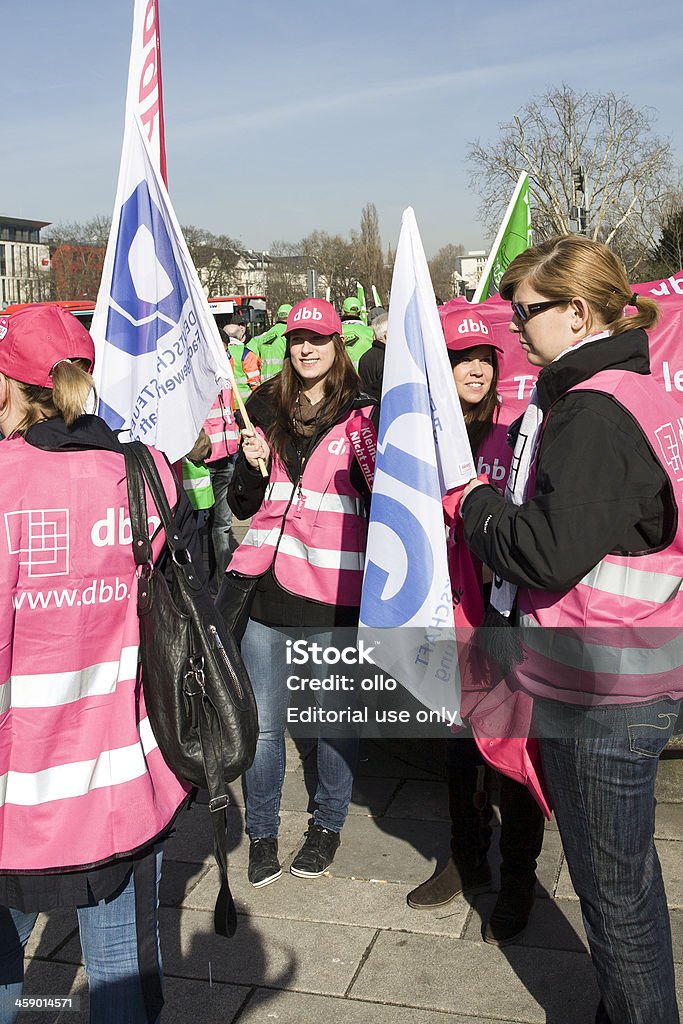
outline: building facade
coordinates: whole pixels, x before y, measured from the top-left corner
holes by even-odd
[[[45,301],[51,297],[50,253],[48,245],[40,242],[40,231],[50,223],[13,217],[0,216],[0,310],[13,303]]]

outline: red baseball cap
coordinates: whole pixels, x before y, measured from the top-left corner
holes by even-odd
[[[35,304],[8,315],[0,316],[0,372],[17,381],[47,388],[53,388],[51,374],[54,367],[60,361],[79,358],[89,362],[89,373],[93,370],[95,353],[92,338],[84,326],[70,313],[60,306],[49,304]]]
[[[332,305],[325,300],[314,298],[307,298],[296,303],[291,309],[287,317],[285,336],[297,329],[309,330],[324,336],[336,333],[341,335],[342,331],[341,319]]]
[[[460,351],[480,345],[488,345],[499,352],[504,353],[504,349],[493,341],[493,330],[491,324],[476,305],[468,309],[461,309],[439,310],[440,321],[446,342],[447,350],[452,351]]]

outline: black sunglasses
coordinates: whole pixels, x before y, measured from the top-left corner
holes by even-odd
[[[512,302],[511,305],[513,313],[521,322],[526,322],[534,316],[547,309],[563,304],[567,304],[570,300],[553,300],[529,304],[527,307],[517,302]]]

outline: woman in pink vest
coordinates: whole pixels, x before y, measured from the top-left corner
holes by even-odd
[[[514,260],[501,280],[500,293],[513,304],[510,328],[532,364],[542,368],[528,408],[517,428],[513,468],[504,500],[493,487],[470,483],[461,506],[467,544],[495,573],[492,601],[502,621],[517,625],[514,679],[532,696],[546,782],[557,819],[574,888],[578,894],[601,995],[596,1021],[602,1024],[679,1024],[667,901],[653,838],[657,758],[675,729],[683,686],[683,419],[681,408],[651,377],[646,329],[655,326],[659,310],[654,300],[632,292],[622,264],[605,246],[579,236],[562,236],[529,249]]]
[[[474,739],[457,736],[447,741],[445,754],[451,824],[451,857],[442,871],[408,893],[407,902],[413,909],[432,909],[446,905],[463,892],[470,896],[491,890],[492,876],[487,857],[492,834],[490,823],[493,813],[488,790],[492,779]],[[497,423],[500,402],[497,393],[499,346],[492,344],[493,328],[478,308],[451,310],[441,307],[440,316],[454,378],[478,472],[487,474],[497,487],[504,488],[512,453],[506,442],[506,429]],[[505,775],[500,775],[501,851],[501,890],[482,935],[490,944],[503,945],[516,941],[526,927],[534,900],[537,860],[542,847],[544,827],[543,814],[527,787]],[[464,544],[461,520],[457,517],[449,532],[449,561],[454,593],[459,595],[457,624],[472,628],[481,624],[484,616],[484,589],[481,563]]]
[[[351,417],[371,412],[371,400],[362,395],[360,381],[346,353],[339,316],[330,304],[321,299],[305,299],[291,308],[286,325],[287,350],[281,373],[255,391],[247,404],[256,432],[246,433],[228,496],[234,513],[241,519],[252,517],[250,530],[233,556],[217,605],[224,610],[236,583],[253,580],[253,600],[241,652],[251,678],[258,706],[260,731],[254,763],[246,773],[246,826],[250,839],[248,879],[256,887],[267,885],[282,875],[278,854],[279,807],[285,767],[284,731],[292,693],[287,690],[285,636],[279,629],[315,635],[322,648],[333,644],[333,628],[357,625],[366,541],[366,504],[368,489],[346,434]],[[335,857],[350,802],[358,742],[353,734],[326,730],[318,735],[317,756],[318,780],[313,818],[304,841],[289,870],[304,879],[320,876]],[[306,676],[325,676],[326,672],[307,670]],[[269,468],[265,477],[260,473],[259,460]],[[317,695],[334,702],[335,694]]]
[[[139,627],[134,592],[136,574],[132,551],[124,457],[118,439],[99,417],[82,414],[94,395],[91,374],[95,354],[90,336],[73,316],[55,305],[38,305],[0,318],[0,485],[0,795],[0,1023],[14,1022],[23,986],[23,951],[40,911],[76,907],[90,994],[90,1021],[102,1024],[155,1022],[163,1005],[157,915],[162,843],[186,797],[186,789],[165,764],[149,726],[138,676]],[[194,538],[191,510],[183,494],[179,500],[171,470],[161,455],[153,453],[172,506],[178,499],[182,532]],[[159,559],[163,541],[154,507],[148,497],[153,553]]]

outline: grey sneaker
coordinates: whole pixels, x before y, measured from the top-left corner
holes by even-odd
[[[248,880],[255,887],[261,887],[269,884],[281,876],[282,872],[278,857],[278,839],[273,837],[253,838],[250,843],[248,871]]]
[[[304,843],[294,859],[290,868],[291,873],[299,877],[317,877],[323,874],[332,862],[340,843],[340,834],[315,823],[309,829]]]

